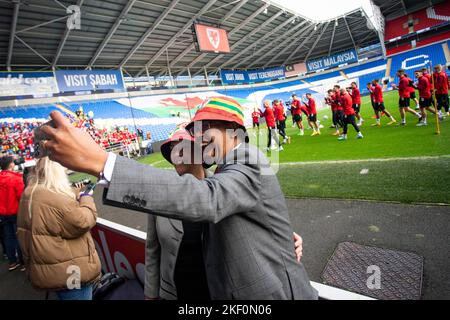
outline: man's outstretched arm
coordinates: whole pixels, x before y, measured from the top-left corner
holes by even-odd
[[[191,175],[179,176],[174,172],[158,169],[118,156],[113,165],[112,173],[106,198],[115,202],[124,203],[132,197],[139,199],[140,209],[144,209],[149,212],[155,212],[166,217],[196,221],[204,221],[217,222],[229,215],[247,211],[254,207],[259,200],[260,180],[260,168],[256,166],[237,164],[232,165],[210,178],[200,181]],[[100,178],[103,172],[109,155],[86,133],[72,126],[69,122],[61,113],[55,111],[50,114],[56,128],[47,126],[42,129],[51,139],[44,142],[43,146],[49,153],[49,158],[72,170],[87,173]]]
[[[189,174],[181,176],[172,171],[157,169],[123,157],[117,157],[109,186],[105,196],[105,200],[122,203],[134,202],[137,209],[151,213],[155,212],[159,215],[170,218],[193,221],[205,221],[215,223],[232,214],[248,211],[258,203],[260,186],[259,169],[251,166],[236,164],[209,178],[200,180]]]

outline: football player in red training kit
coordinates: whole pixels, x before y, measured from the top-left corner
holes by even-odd
[[[264,101],[264,105],[265,109],[263,113],[261,110],[261,114],[264,118],[265,116],[268,132],[268,142],[266,151],[271,149],[273,150],[277,149],[277,147],[276,146],[272,146],[272,137],[278,145],[278,151],[282,151],[283,149],[279,140],[276,130],[276,125],[274,113],[269,100],[265,100],[267,101]]]
[[[320,131],[319,127],[317,123],[317,116],[316,103],[311,94],[312,93],[306,93],[306,97],[309,101],[304,105],[307,107],[308,111],[308,120],[310,125],[313,129],[313,132],[311,136],[313,136],[320,135]]]
[[[415,82],[409,77],[409,76],[405,74],[405,75],[409,80],[409,85],[410,97],[410,101],[414,101],[415,105],[415,110],[419,110],[419,102],[416,96],[416,89],[413,83]],[[417,79],[417,74],[416,77]]]
[[[373,95],[373,105],[376,117],[376,123],[371,126],[381,126],[380,117],[381,119],[382,113],[383,114],[390,118],[392,120],[386,125],[391,125],[396,122],[396,121],[392,115],[386,109],[384,103],[383,95],[383,91],[378,79],[374,79],[372,82],[371,95]]]
[[[253,129],[257,128],[257,130],[258,134],[261,134],[260,130],[260,126],[259,122],[261,115],[260,111],[256,108],[254,108],[254,110],[251,115],[252,117]],[[256,136],[256,134],[254,131],[254,136]]]
[[[361,115],[360,114],[361,102],[361,98],[360,91],[356,83],[357,82],[352,82],[351,85],[351,95],[353,102],[353,108],[355,111],[357,119],[358,117],[359,123],[358,121],[358,126],[361,126],[364,121]]]
[[[337,110],[338,105],[335,100],[334,92],[331,88],[328,91],[328,97],[325,98],[325,103],[329,105],[330,105],[332,113],[332,121],[333,125],[329,128],[333,128],[337,131],[331,135],[338,135],[340,134],[339,129],[340,123],[338,119],[338,115]]]
[[[339,85],[335,85],[333,89],[334,93],[334,102],[336,105],[336,110],[338,122],[343,129],[344,126],[344,115],[343,108],[341,105],[341,95],[340,90],[341,90]],[[339,134],[338,130],[334,135]]]
[[[443,69],[442,65],[439,64],[434,67],[434,75],[433,73],[434,80],[435,92],[437,104],[437,110],[439,110],[440,116],[446,115],[450,115],[449,110],[449,98],[448,93],[449,85],[448,81],[449,81],[448,77],[446,73]],[[442,108],[444,108],[445,114],[442,113]]]
[[[433,108],[431,108],[432,103],[431,100],[432,97],[431,92],[431,87],[428,78],[424,75],[422,71],[416,71],[416,75],[418,79],[417,87],[419,91],[419,104],[422,116],[422,121],[417,124],[417,126],[427,126],[427,115],[426,110],[430,111],[430,112],[435,114],[436,110]]]
[[[283,143],[287,143],[288,141],[290,144],[290,137],[287,136],[285,130],[286,126],[286,122],[285,109],[283,103],[279,100],[277,99],[273,101],[273,106],[274,114],[278,131],[279,131],[279,133],[283,138]]]
[[[432,96],[431,99],[432,104],[435,108],[434,93],[434,89],[432,76],[427,68],[423,68],[421,69],[423,76],[424,76],[428,79],[429,83],[429,88]]]
[[[341,94],[341,105],[343,109],[344,117],[344,125],[343,134],[337,139],[340,140],[347,140],[347,136],[348,124],[351,124],[354,128],[358,134],[357,135],[357,139],[362,139],[363,137],[362,133],[361,133],[359,128],[356,123],[355,118],[356,113],[355,112],[352,106],[353,102],[351,97],[345,88],[342,88],[340,92]]]
[[[393,84],[392,87],[398,90],[399,94],[399,109],[402,120],[401,125],[406,125],[406,112],[409,112],[415,115],[420,121],[421,115],[415,111],[410,108],[410,80],[405,74],[404,70],[401,69],[397,71],[397,75],[400,79],[398,85]]]
[[[331,129],[337,129],[339,132],[338,125],[336,119],[336,108],[333,99],[333,90],[329,89],[331,90],[326,91],[328,92],[328,96],[325,97],[325,104],[329,105],[331,109],[331,118],[333,122],[333,123],[330,128]]]
[[[371,103],[375,116],[373,117],[378,118],[376,114],[377,114],[375,106],[373,88],[372,82],[368,82],[366,86],[368,91],[369,91]]]
[[[296,94],[293,94],[292,97],[293,101],[291,103],[291,111],[293,119],[300,131],[297,135],[303,136],[304,134],[304,128],[302,122],[302,112],[308,115],[305,107],[301,105],[301,101],[300,100]]]

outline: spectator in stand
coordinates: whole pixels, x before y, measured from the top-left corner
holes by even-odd
[[[140,128],[138,128],[137,131],[137,136],[142,140],[144,140],[144,133],[142,129]]]
[[[9,262],[8,270],[11,271],[21,267],[21,270],[24,271],[22,253],[20,249],[16,234],[17,230],[17,215],[19,204],[22,194],[24,188],[24,184],[22,174],[13,171],[15,166],[13,157],[9,156],[0,157],[0,219],[3,230],[4,241],[6,252]]]
[[[356,123],[355,118],[356,113],[355,112],[352,106],[353,104],[351,96],[349,94],[345,88],[342,88],[340,94],[341,92],[341,106],[342,106],[345,118],[344,119],[344,127],[342,136],[337,139],[342,140],[347,140],[347,135],[348,125],[351,124],[354,128],[357,133],[357,139],[362,139],[363,137],[362,133],[361,133],[359,128]]]
[[[81,105],[78,110],[75,113],[77,118],[81,120],[84,120],[85,116],[84,113],[83,108]]]
[[[60,300],[92,300],[93,283],[100,278],[100,261],[89,230],[96,225],[97,214],[93,196],[93,190],[82,192],[79,185],[77,189],[72,189],[65,171],[66,169],[59,164],[46,157],[37,161],[35,172],[30,178],[30,182],[24,192],[20,203],[18,217],[18,236],[23,253],[28,272],[28,276],[34,287],[49,291],[55,291]],[[70,281],[74,271],[79,278],[80,283],[74,283]]]
[[[437,108],[441,117],[446,115],[450,115],[449,108],[449,98],[448,94],[449,86],[449,79],[446,73],[443,69],[442,65],[439,64],[434,67],[434,76],[433,74],[434,80],[435,92],[437,104]],[[444,109],[445,114],[441,110]]]

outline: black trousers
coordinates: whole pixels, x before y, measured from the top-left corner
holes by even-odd
[[[337,125],[341,127],[344,127],[344,115],[343,110],[337,110],[333,111],[333,124]]]
[[[343,134],[347,134],[348,129],[348,125],[350,124],[355,128],[356,132],[360,132],[360,130],[358,126],[356,125],[355,116],[356,115],[349,115],[344,117],[344,123]]]
[[[174,279],[177,292],[177,296],[178,300],[187,300],[204,301],[211,300],[209,293],[208,285],[206,276],[206,272],[202,250],[202,239],[201,241],[203,226],[201,223],[197,223],[182,221],[184,234],[178,250],[178,254],[175,267],[174,275]]]
[[[449,98],[448,94],[436,94],[437,105],[438,105],[437,109],[440,110],[443,108],[444,108],[445,112],[448,112],[449,110]]]
[[[12,264],[18,263],[23,264],[23,259],[22,254],[16,234],[17,232],[17,215],[4,215],[0,217],[2,222],[3,230],[3,239],[6,251],[6,255],[8,256],[9,263]]]
[[[2,254],[6,255],[7,249],[6,251],[6,246],[4,240],[4,236],[3,225],[0,221],[0,245],[2,249]]]
[[[332,121],[334,126],[337,127],[338,125],[338,115],[337,110],[333,110],[332,113]]]
[[[285,132],[286,124],[285,120],[281,120],[283,121],[277,121],[277,129],[279,130],[279,134],[284,138],[282,139],[286,139],[286,137],[287,137]]]

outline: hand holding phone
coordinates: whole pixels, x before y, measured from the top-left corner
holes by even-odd
[[[97,184],[95,183],[92,183],[88,184],[85,190],[81,192],[80,191],[79,198],[80,198],[84,196],[93,196],[94,191]]]

